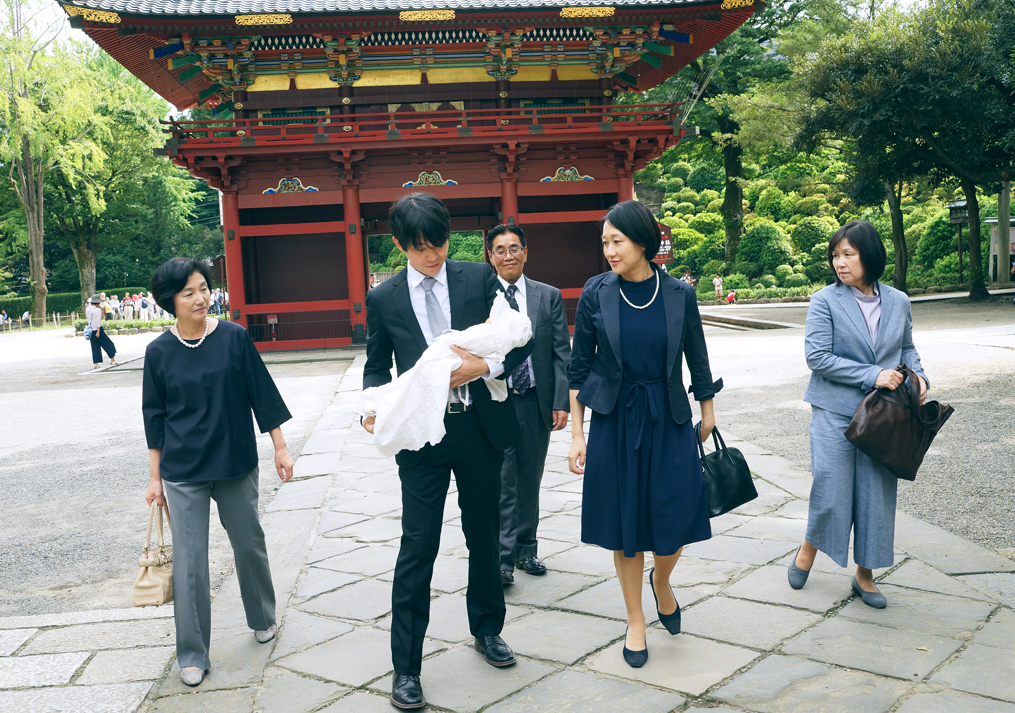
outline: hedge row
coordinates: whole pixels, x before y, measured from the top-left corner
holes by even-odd
[[[102,320],[102,328],[110,330],[150,328],[156,326],[168,326],[174,324],[175,319],[161,319],[157,320]],[[83,331],[88,322],[83,319],[79,319],[74,322],[74,327],[76,331]]]
[[[59,313],[82,312],[83,306],[80,292],[70,292],[68,293],[51,293],[47,295],[47,314]],[[6,310],[9,315],[18,317],[26,311],[32,310],[32,296],[8,296],[0,296],[0,309]],[[111,296],[113,294],[120,296],[127,292],[134,294],[142,292],[147,293],[148,287],[126,287],[100,290]]]

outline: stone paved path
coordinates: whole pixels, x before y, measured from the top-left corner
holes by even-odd
[[[851,596],[848,572],[820,555],[805,590],[790,590],[784,570],[804,532],[810,477],[786,461],[727,435],[727,443],[744,451],[756,476],[759,499],[713,522],[714,538],[688,547],[672,578],[683,613],[684,634],[672,638],[655,621],[648,632],[649,664],[637,671],[623,663],[624,609],[610,553],[579,543],[582,482],[566,470],[567,431],[553,436],[541,501],[540,552],[550,571],[540,579],[519,572],[507,592],[508,619],[503,636],[520,657],[516,667],[494,670],[472,649],[465,611],[467,556],[454,492],[449,495],[441,547],[435,570],[431,621],[423,671],[424,690],[433,710],[502,713],[617,711],[627,713],[715,710],[773,712],[856,711],[1015,713],[1015,561],[899,513],[896,566],[878,574],[890,608],[874,611]],[[244,623],[235,577],[227,578],[213,602],[212,670],[198,690],[182,686],[174,660],[171,607],[0,619],[0,712],[247,713],[368,713],[389,710],[390,660],[388,637],[391,577],[400,533],[399,485],[393,461],[379,456],[354,413],[362,372],[362,356],[349,371],[297,462],[298,479],[282,487],[263,516],[282,624],[278,638],[259,646]],[[654,605],[646,583],[643,606],[651,621]]]

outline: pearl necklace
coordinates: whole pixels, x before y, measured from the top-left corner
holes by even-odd
[[[635,305],[628,299],[621,288],[619,291],[625,302],[632,308],[641,310],[651,306],[659,293],[660,281],[659,272],[656,270],[656,283],[655,290],[651,299],[644,305]]]
[[[211,322],[209,318],[206,317],[206,323],[204,335],[194,344],[189,343],[181,337],[178,331],[178,320],[173,325],[170,330],[184,346],[195,349],[201,345],[209,334]]]

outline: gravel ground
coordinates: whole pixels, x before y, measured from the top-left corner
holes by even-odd
[[[148,515],[143,497],[148,481],[148,457],[140,414],[141,360],[126,365],[126,371],[91,374],[87,343],[82,339],[66,339],[56,331],[0,336],[0,430],[4,442],[0,473],[0,616],[127,607]],[[339,361],[312,363],[269,363],[269,368],[294,418],[282,427],[292,454],[296,456],[332,396],[353,355],[344,354]],[[262,510],[279,484],[272,465],[273,450],[268,436],[259,436]],[[210,565],[215,574],[231,568],[231,549],[213,508]],[[125,359],[141,355],[151,336],[115,337],[119,353]]]

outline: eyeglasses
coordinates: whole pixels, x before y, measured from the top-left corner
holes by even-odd
[[[509,254],[513,256],[519,256],[523,251],[525,249],[517,245],[513,245],[506,249],[502,247],[492,251],[493,255],[499,258],[502,258]]]

